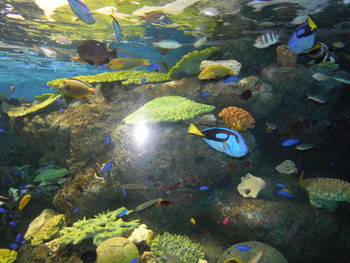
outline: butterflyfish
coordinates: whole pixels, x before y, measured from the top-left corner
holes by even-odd
[[[242,136],[238,132],[231,130],[227,128],[219,127],[213,127],[205,129],[201,131],[197,126],[191,123],[188,129],[188,133],[197,135],[202,136],[206,143],[217,151],[222,152],[230,156],[236,157],[240,157],[245,156],[248,152],[248,148]]]
[[[19,209],[20,211],[24,209],[27,205],[31,199],[31,195],[29,194],[25,196],[24,196],[21,200],[18,207],[18,211]]]
[[[118,58],[111,61],[106,65],[111,69],[116,70],[127,70],[136,68],[142,65],[150,65],[150,63],[148,59],[143,59],[131,57],[121,57],[123,58]]]
[[[308,16],[307,21],[307,23],[305,23],[298,27],[294,32],[288,42],[288,50],[296,54],[304,53],[309,51],[315,46],[316,40],[317,30],[317,26],[310,16]]]

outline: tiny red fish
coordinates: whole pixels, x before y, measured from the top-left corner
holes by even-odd
[[[230,216],[227,216],[223,219],[222,223],[224,226],[228,224],[229,224],[230,220]]]

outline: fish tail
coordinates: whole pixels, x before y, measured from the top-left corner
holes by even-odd
[[[191,134],[193,134],[205,137],[205,136],[199,129],[195,124],[191,123],[190,124],[187,132]]]
[[[151,65],[151,62],[150,64],[149,59],[142,59],[142,65]]]
[[[314,30],[317,29],[317,25],[316,24],[311,17],[311,16],[308,15],[307,21],[309,26],[312,27],[310,28]]]

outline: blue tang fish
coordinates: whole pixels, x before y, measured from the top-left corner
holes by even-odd
[[[308,51],[314,47],[316,43],[317,27],[317,26],[310,16],[308,16],[308,18],[307,23],[305,23],[298,27],[290,38],[288,42],[288,50],[296,54],[304,53]]]
[[[287,147],[289,147],[299,143],[301,141],[297,139],[288,139],[282,142],[282,146]]]
[[[89,24],[91,25],[95,23],[95,20],[88,6],[80,0],[68,0],[68,2],[72,10],[79,18],[81,20],[87,24]]]
[[[191,123],[188,130],[188,133],[198,135],[203,137],[207,144],[216,150],[224,153],[230,156],[236,157],[240,157],[245,156],[248,152],[248,148],[242,136],[238,132],[231,130],[227,128],[219,127],[213,127],[205,129],[200,131],[198,127]]]
[[[113,20],[112,23],[113,23],[114,33],[115,43],[117,46],[120,42],[121,38],[121,28],[116,18],[112,15],[111,16]]]

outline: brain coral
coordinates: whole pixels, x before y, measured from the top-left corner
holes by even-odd
[[[247,242],[240,243],[232,246],[223,253],[220,257],[217,263],[222,263],[232,258],[238,258],[242,260],[244,262],[246,262],[254,256],[263,248],[265,248],[265,250],[260,260],[259,259],[259,263],[289,263],[286,259],[279,251],[272,247],[262,242],[249,241]],[[251,247],[251,251],[244,251],[244,252],[237,249],[238,244],[239,245]]]
[[[311,205],[318,208],[324,208],[330,212],[334,212],[338,206],[338,201],[350,201],[350,183],[339,179],[331,178],[313,178],[311,179],[305,179],[303,185],[307,192],[309,196],[309,200]]]
[[[143,106],[131,114],[123,120],[125,123],[130,124],[135,123],[139,121],[143,121],[151,123],[162,122],[174,122],[182,120],[190,119],[200,114],[206,113],[212,111],[216,107],[209,105],[197,103],[193,101],[180,96],[165,96],[154,99]]]
[[[218,115],[227,126],[236,131],[244,131],[250,128],[254,128],[254,124],[255,122],[252,116],[246,111],[240,108],[236,107],[227,107],[229,108],[224,108]]]

